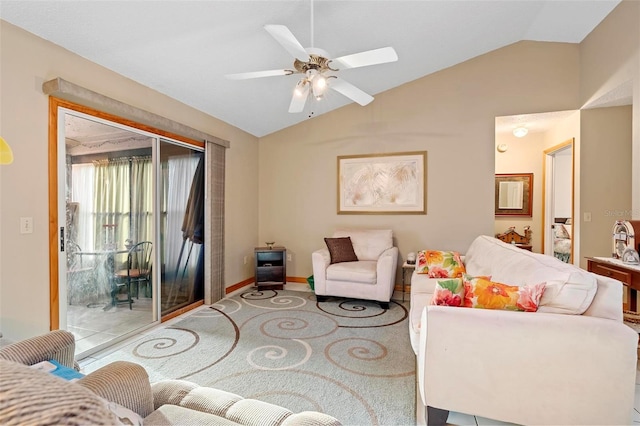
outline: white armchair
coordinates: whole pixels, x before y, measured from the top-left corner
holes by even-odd
[[[327,296],[334,296],[378,301],[383,309],[388,309],[395,285],[397,263],[398,259],[398,248],[393,246],[393,230],[355,229],[336,230],[333,238],[350,237],[358,261],[331,263],[331,255],[327,248],[320,249],[312,253],[312,261],[314,280],[314,290],[318,301],[325,301]]]

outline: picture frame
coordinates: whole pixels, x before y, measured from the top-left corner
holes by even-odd
[[[426,181],[427,151],[415,151],[393,153],[337,156],[337,214],[426,214]]]
[[[518,174],[495,174],[495,216],[511,216],[532,217],[533,183],[533,173],[522,173]]]

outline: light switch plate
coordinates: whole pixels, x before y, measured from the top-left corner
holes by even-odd
[[[20,220],[20,233],[23,234],[29,234],[33,233],[33,218],[31,217],[21,217]]]

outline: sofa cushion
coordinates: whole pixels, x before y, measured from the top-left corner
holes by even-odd
[[[494,281],[520,286],[546,283],[545,290],[540,302],[538,312],[573,314],[583,314],[590,305],[597,291],[597,284],[595,276],[572,265],[564,263],[553,257],[527,251],[489,236],[479,236],[471,244],[465,256],[465,264],[467,273],[474,276],[485,275],[490,275]]]
[[[463,276],[464,290],[463,307],[490,309],[496,309],[518,311],[535,312],[538,308],[540,300],[545,288],[545,284],[543,283],[532,286],[513,286],[492,281],[484,277],[472,277],[466,274]]]
[[[426,255],[426,250],[422,250],[417,253],[415,272],[419,274],[428,274],[429,269],[428,267],[428,263]]]
[[[226,417],[231,420],[244,425],[263,425],[267,426],[272,425],[274,426],[279,425],[288,417],[294,413],[282,407],[262,401],[251,399],[242,399],[232,406],[227,413]]]
[[[0,359],[0,369],[2,380],[0,388],[0,424],[7,425],[41,424],[60,425],[111,425],[118,424],[116,417],[110,412],[102,399],[87,389],[76,383],[66,381],[49,373],[37,370],[15,362]]]
[[[334,232],[333,237],[350,237],[353,245],[354,250],[358,260],[377,260],[383,252],[393,246],[393,232],[389,229],[341,229]]]
[[[330,281],[345,281],[370,284],[376,284],[377,280],[377,261],[359,261],[357,262],[349,262],[334,264],[330,265],[326,270],[326,278]]]
[[[435,286],[433,297],[431,301],[431,305],[452,306],[458,307],[462,305],[465,294],[465,287],[461,278],[450,278],[452,279],[438,280]]]
[[[101,398],[105,404],[108,410],[113,413],[118,420],[118,425],[141,426],[144,424],[144,419],[137,413],[130,409],[126,407],[111,401]]]
[[[330,263],[333,264],[338,263],[359,261],[354,251],[352,242],[350,237],[339,237],[337,238],[324,238],[326,244],[330,254]]]
[[[226,418],[207,413],[189,409],[184,407],[169,404],[165,404],[153,412],[144,419],[145,424],[157,426],[187,425],[218,426],[236,426],[239,424]]]
[[[205,387],[197,387],[189,392],[181,401],[180,405],[187,408],[221,416],[225,416],[230,408],[235,404],[243,399],[238,395],[215,388]]]
[[[425,273],[425,268],[430,278],[456,278],[461,277],[466,270],[458,252],[452,251],[424,250],[418,257],[420,261],[426,262],[426,267],[421,267],[421,265],[417,268],[423,271],[418,273]]]

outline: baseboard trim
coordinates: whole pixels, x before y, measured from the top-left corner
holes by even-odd
[[[225,292],[227,295],[249,285],[253,285],[255,282],[255,277],[251,277],[249,278],[244,280],[229,287],[225,287]]]
[[[251,277],[249,278],[225,288],[225,294],[228,295],[244,287],[251,286],[255,285],[255,277]],[[308,278],[302,277],[287,276],[286,279],[287,282],[308,284],[307,279]]]
[[[287,276],[286,279],[287,282],[303,283],[307,283],[307,278],[301,277],[295,277]]]
[[[204,304],[204,300],[200,300],[198,301],[193,303],[189,305],[176,310],[166,315],[162,316],[161,320],[161,324],[169,320],[181,315],[198,307]]]

